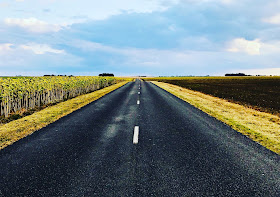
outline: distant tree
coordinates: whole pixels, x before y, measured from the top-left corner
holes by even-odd
[[[110,73],[103,73],[101,74],[98,75],[104,77],[107,76],[114,77],[114,74]]]
[[[248,76],[243,73],[232,73],[230,74],[225,74],[225,76]]]

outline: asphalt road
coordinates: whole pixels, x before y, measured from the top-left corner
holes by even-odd
[[[137,81],[131,82],[94,102],[23,139],[0,151],[0,196],[142,196],[250,196],[280,196],[280,156],[266,149],[220,122],[154,85],[148,82]]]

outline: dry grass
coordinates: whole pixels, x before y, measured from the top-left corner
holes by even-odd
[[[178,97],[203,111],[210,115],[227,124],[239,132],[245,135],[269,149],[279,154],[280,154],[280,117],[267,113],[258,111],[238,104],[232,103],[222,99],[208,95],[195,91],[183,88],[178,86],[165,83],[161,82],[157,82],[153,81],[153,83]]]
[[[22,138],[23,138],[44,127],[51,123],[52,123],[64,116],[92,102],[114,90],[126,84],[127,82],[126,80],[125,82],[121,82],[97,91],[88,94],[82,95],[56,105],[48,107],[42,110],[31,115],[11,122],[0,126],[0,150],[7,146],[17,141]]]

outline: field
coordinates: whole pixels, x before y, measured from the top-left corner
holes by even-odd
[[[73,98],[80,95],[95,91],[127,79],[111,77],[82,77],[51,76],[47,77],[0,77],[0,107],[1,123],[5,123],[15,119],[21,118],[22,116],[29,115],[33,110],[37,111],[49,105],[50,105]]]
[[[217,97],[225,99],[229,101],[251,107],[260,111],[268,112],[276,115],[280,116],[280,77],[159,77],[155,78],[144,78],[144,80],[152,80],[157,81],[164,82],[176,85],[189,89],[197,91]]]
[[[15,142],[20,139],[25,137],[42,128],[56,121],[62,117],[67,115],[94,101],[122,86],[126,84],[130,79],[93,92],[75,97],[64,102],[57,103],[57,105],[49,106],[30,115],[10,122],[6,124],[0,125],[0,150],[5,147]]]

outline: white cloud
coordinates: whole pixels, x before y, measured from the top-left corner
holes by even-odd
[[[247,40],[243,38],[237,38],[229,42],[227,49],[227,51],[232,52],[241,52],[246,53],[250,55],[260,55],[260,49],[262,44],[259,39],[256,39],[252,41]]]
[[[5,52],[10,51],[13,49],[10,47],[14,45],[10,43],[3,43],[5,44],[0,44],[0,53],[4,53]]]
[[[4,44],[0,44],[0,54],[2,54],[2,55],[6,53],[12,54],[23,50],[26,51],[31,51],[36,54],[40,54],[51,53],[59,54],[66,53],[64,52],[66,51],[62,50],[55,49],[46,44],[28,43],[30,44],[22,45],[16,45],[9,43],[2,43]]]
[[[62,28],[62,26],[61,25],[53,24],[49,24],[43,21],[41,21],[35,18],[25,18],[27,19],[19,18],[8,18],[4,19],[5,24],[9,25],[10,26],[18,26],[28,31],[36,33],[41,33],[56,32],[60,31]]]
[[[190,75],[223,75],[230,72],[243,72],[247,74],[258,75],[256,74],[267,75],[273,74],[277,75],[279,70],[275,69],[266,69],[267,65],[271,68],[277,68],[279,64],[278,58],[274,58],[279,56],[280,47],[267,43],[261,43],[262,48],[261,49],[262,55],[256,56],[246,56],[247,53],[256,54],[256,52],[252,52],[252,47],[236,46],[234,47],[242,53],[231,53],[220,51],[213,52],[209,51],[204,51],[177,49],[148,49],[130,48],[114,47],[97,43],[78,40],[70,45],[86,53],[91,54],[109,54],[111,60],[106,63],[111,66],[120,65],[128,70],[131,66],[135,66],[135,72],[144,72],[157,75]],[[250,42],[243,39],[241,43],[246,42],[244,43]],[[214,70],[212,65],[216,65]],[[234,42],[234,44],[238,44],[238,42]],[[234,67],[236,71],[232,71]],[[258,48],[258,53],[261,51]]]
[[[72,43],[72,46],[81,50],[85,52],[91,53],[98,52],[102,52],[110,54],[115,54],[119,57],[124,57],[122,62],[117,63],[124,66],[129,66],[133,65],[137,66],[141,66],[141,68],[156,68],[160,72],[165,72],[164,69],[171,70],[176,73],[180,69],[185,71],[189,69],[190,73],[194,64],[198,68],[206,66],[209,62],[213,62],[216,58],[217,53],[213,52],[194,51],[184,50],[178,50],[172,49],[168,50],[158,49],[149,49],[129,48],[113,47],[97,43],[79,40]],[[204,59],[200,57],[203,55]],[[207,64],[204,63],[206,60]]]
[[[279,26],[280,22],[280,14],[276,14],[276,15],[270,17],[264,18],[263,17],[263,22],[269,23],[272,24],[278,24]]]
[[[74,74],[73,69],[80,71],[81,70],[80,66],[83,59],[74,55],[66,53],[62,50],[53,49],[53,48],[47,45],[33,44],[28,44],[22,45],[12,44],[6,43],[8,44],[0,44],[1,51],[0,52],[0,76],[13,76],[17,75],[30,76],[41,76],[45,74]],[[40,53],[42,55],[36,55]]]
[[[228,43],[228,46],[227,51],[234,52],[243,52],[252,55],[275,55],[280,53],[280,40],[272,40],[264,42],[262,42],[258,39],[251,41],[246,40],[243,38],[237,38]]]
[[[40,44],[30,43],[32,44],[24,45],[20,45],[20,49],[21,48],[25,50],[30,50],[34,52],[36,54],[54,53],[58,54],[65,53],[65,51],[63,50],[54,49],[49,46],[45,44]]]

